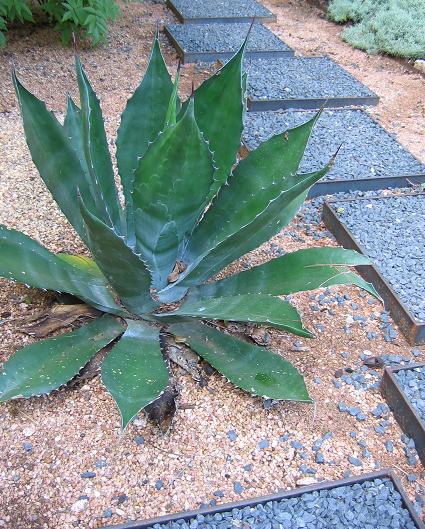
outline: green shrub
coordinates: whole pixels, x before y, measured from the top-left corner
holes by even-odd
[[[63,212],[91,252],[93,258],[52,253],[22,233],[0,226],[0,276],[35,287],[72,294],[99,311],[99,318],[77,330],[23,347],[4,364],[0,379],[0,401],[45,394],[67,383],[102,348],[115,341],[102,364],[101,379],[120,409],[123,428],[144,407],[156,400],[168,386],[168,373],[158,336],[175,335],[238,387],[253,394],[281,400],[310,401],[303,378],[296,369],[279,355],[219,330],[213,321],[235,321],[277,328],[307,338],[311,337],[294,305],[280,296],[337,284],[355,284],[377,296],[373,288],[351,270],[353,266],[371,263],[366,257],[355,252],[333,247],[311,248],[294,252],[221,280],[211,280],[226,266],[263,244],[290,222],[307,196],[309,188],[329,171],[333,160],[325,168],[310,174],[297,173],[311,132],[319,116],[266,141],[234,167],[241,141],[246,78],[241,73],[245,45],[219,72],[205,81],[183,105],[178,96],[178,78],[172,83],[156,38],[146,75],[123,111],[117,139],[117,162],[125,199],[125,210],[120,205],[99,102],[79,62],[76,66],[80,97],[80,109],[70,98],[63,127],[46,107],[14,78],[27,143],[37,170]]]
[[[332,0],[328,9],[328,17],[336,22],[343,23],[350,21],[354,24],[345,28],[342,32],[342,39],[356,48],[362,49],[370,53],[386,53],[390,55],[408,58],[420,58],[425,56],[425,2],[421,0]]]
[[[28,22],[35,23],[45,17],[60,34],[61,40],[65,45],[70,42],[73,32],[87,37],[93,45],[98,44],[106,39],[108,27],[108,22],[115,20],[120,11],[116,0],[41,0],[37,7],[29,0],[0,0],[0,46],[5,44],[5,35],[8,23],[21,22]]]

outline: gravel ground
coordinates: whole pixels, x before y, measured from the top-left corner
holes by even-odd
[[[119,431],[119,413],[97,378],[77,389],[66,388],[45,398],[11,402],[0,406],[0,527],[8,529],[93,529],[132,519],[139,519],[276,492],[309,483],[394,465],[419,513],[424,505],[425,475],[409,439],[405,437],[391,415],[381,408],[384,403],[377,386],[383,373],[380,364],[397,365],[425,359],[425,347],[411,348],[397,331],[390,317],[376,301],[347,286],[292,297],[307,325],[317,334],[316,340],[299,340],[287,334],[263,329],[246,329],[257,341],[284,355],[302,371],[315,405],[279,404],[247,396],[213,372],[206,387],[200,387],[186,374],[175,368],[180,393],[176,418],[170,430],[163,435],[140,415],[122,436]],[[66,92],[76,95],[72,49],[63,48],[51,28],[23,29],[9,31],[7,47],[0,56],[0,114],[0,222],[24,231],[55,251],[84,252],[84,248],[43,187],[26,149],[9,71],[13,63],[23,81],[55,111],[64,112]],[[400,134],[404,144],[425,162],[425,150],[417,139],[424,130],[425,118],[418,104],[423,93],[422,79],[391,58],[368,57],[341,42],[332,24],[322,20],[300,0],[293,2],[279,0],[273,7],[281,22],[273,27],[276,33],[288,35],[288,43],[299,51],[337,53],[344,65],[379,92],[386,103],[377,108],[387,126]],[[147,1],[123,5],[123,16],[112,26],[108,44],[93,51],[79,43],[81,59],[102,103],[112,149],[120,112],[144,71],[156,22],[176,22],[162,5]],[[21,332],[23,318],[51,306],[53,296],[0,279],[1,363],[18,348],[35,340]],[[229,273],[260,263],[289,250],[335,243],[320,223],[315,224],[316,202],[307,205],[302,215],[267,244],[228,268]],[[209,71],[203,66],[183,66],[181,90],[190,94],[192,78],[197,85]],[[174,74],[178,60],[164,37],[165,57]]]
[[[407,510],[403,507],[400,494],[396,491],[390,480],[375,479],[364,483],[337,487],[333,489],[305,493],[295,498],[285,499],[255,506],[209,515],[200,515],[188,521],[180,521],[153,525],[153,529],[231,529],[235,527],[254,527],[258,529],[272,527],[276,524],[283,529],[328,529],[342,527],[346,529],[366,528],[371,529],[394,529],[398,528],[409,529],[415,529],[416,526]]]
[[[341,146],[333,167],[324,180],[345,179],[361,179],[385,176],[395,176],[425,174],[425,167],[365,112],[357,109],[342,109],[340,110],[325,110],[312,133],[300,170],[306,172],[314,171],[324,166],[335,152]],[[280,110],[269,112],[250,112],[246,114],[243,139],[249,149],[253,150],[261,143],[273,135],[299,125],[314,116],[314,112]]]
[[[372,258],[384,277],[391,285],[402,301],[415,318],[421,322],[425,322],[425,239],[424,235],[425,215],[425,195],[417,196],[397,196],[381,199],[345,201],[336,201],[331,205],[339,218],[350,231],[366,253]]]
[[[237,51],[244,41],[251,25],[252,24],[239,23],[235,24],[200,24],[180,25],[176,24],[168,26],[168,29],[185,53],[233,53]],[[260,24],[254,24],[251,31],[246,52],[265,52],[269,51],[291,53],[291,49],[281,40],[277,37],[267,28]]]
[[[331,59],[327,57],[299,57],[294,59],[254,59],[246,60],[246,69],[248,73],[248,95],[253,100],[282,100],[320,98],[321,100],[344,97],[375,97],[374,93]]]
[[[394,375],[406,396],[416,410],[424,423],[425,421],[425,402],[424,398],[425,394],[425,367],[420,367],[410,370],[405,369],[395,372]]]
[[[267,8],[254,0],[211,0],[204,2],[189,0],[172,0],[173,4],[178,11],[185,19],[214,18],[225,18],[242,17],[246,18],[259,17],[269,17],[273,14]]]

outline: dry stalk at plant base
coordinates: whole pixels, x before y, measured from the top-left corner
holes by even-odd
[[[104,314],[71,332],[51,337],[20,349],[4,364],[0,379],[0,401],[43,395],[67,383],[102,349],[111,343],[101,368],[102,382],[118,405],[124,429],[140,410],[157,401],[169,385],[169,375],[159,336],[174,335],[175,341],[186,345],[238,387],[255,395],[280,400],[311,402],[302,375],[279,354],[220,331],[212,322],[221,320],[268,326],[306,337],[314,336],[303,325],[299,313],[283,295],[339,284],[354,284],[377,296],[373,288],[352,271],[352,266],[369,264],[368,258],[353,251],[332,247],[302,249],[224,279],[208,281],[229,264],[264,243],[290,222],[307,196],[309,188],[327,173],[332,163],[312,174],[298,174],[298,168],[311,132],[320,112],[312,120],[267,140],[234,167],[241,139],[246,81],[241,69],[246,42],[232,59],[181,103],[178,94],[179,74],[174,84],[167,70],[156,36],[145,76],[124,110],[117,137],[117,162],[125,199],[125,210],[120,206],[99,103],[77,57],[76,67],[80,96],[80,108],[69,98],[63,127],[41,101],[25,89],[14,75],[27,143],[36,167],[58,205],[90,251],[93,259],[61,253],[54,255],[30,237],[1,225],[0,230],[0,276],[31,286],[71,294]]]

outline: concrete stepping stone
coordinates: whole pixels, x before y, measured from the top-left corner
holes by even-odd
[[[177,52],[183,63],[200,62],[213,62],[217,60],[228,60],[234,55],[245,40],[251,24],[247,23],[215,23],[213,24],[183,24],[169,25],[164,28],[165,33]],[[294,51],[262,24],[255,23],[252,28],[245,55],[248,58],[287,58],[294,56]]]
[[[261,111],[294,108],[311,109],[320,107],[324,104],[329,107],[340,107],[356,105],[376,105],[380,98],[343,68],[327,57],[299,57],[286,59],[249,59],[245,61],[245,67],[248,72],[248,110],[255,111]]]
[[[353,248],[369,256],[373,262],[373,266],[359,267],[359,271],[368,281],[372,282],[384,300],[386,308],[391,314],[410,343],[425,343],[425,238],[424,234],[425,218],[425,193],[415,193],[351,199],[345,200],[335,200],[325,203],[323,211],[323,219],[327,227],[335,236],[338,242],[347,248]]]
[[[175,14],[180,22],[185,23],[212,23],[216,22],[223,23],[229,23],[250,22],[254,19],[261,22],[272,22],[276,21],[276,15],[254,0],[167,0],[167,5],[171,11]]]
[[[354,190],[362,191],[384,189],[389,187],[396,188],[408,187],[410,182],[419,184],[425,182],[425,166],[400,144],[364,111],[360,109],[330,109],[323,112],[314,129],[310,139],[300,168],[301,172],[312,172],[324,166],[340,146],[339,152],[333,167],[326,177],[314,186],[310,192],[310,197]],[[246,114],[242,139],[247,149],[252,150],[265,140],[290,128],[296,127],[314,116],[316,111],[281,110],[264,112],[250,112]]]

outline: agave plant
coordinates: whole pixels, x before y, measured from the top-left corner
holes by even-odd
[[[168,386],[169,374],[160,343],[160,332],[177,337],[236,386],[255,395],[281,400],[310,401],[303,377],[290,363],[276,353],[240,339],[217,329],[217,319],[266,326],[311,338],[296,309],[282,296],[337,284],[355,284],[375,295],[375,290],[352,271],[351,266],[369,264],[367,258],[352,251],[331,247],[305,249],[278,257],[262,265],[219,280],[213,280],[223,268],[266,241],[288,224],[304,201],[310,187],[327,173],[333,161],[321,170],[310,174],[296,173],[317,116],[306,123],[269,139],[235,166],[241,137],[246,80],[241,68],[245,44],[231,60],[181,104],[178,95],[178,74],[174,84],[167,70],[156,36],[145,76],[123,112],[117,140],[117,162],[126,207],[120,204],[99,103],[77,57],[76,67],[80,96],[80,108],[69,97],[63,126],[38,98],[28,92],[13,74],[26,138],[34,163],[58,205],[94,258],[52,253],[30,237],[2,225],[0,229],[0,276],[31,286],[71,294],[104,314],[70,333],[51,337],[20,349],[4,365],[0,380],[0,400],[43,395],[69,382],[97,352],[112,343],[100,370],[103,383],[118,405],[124,429],[140,410],[156,400]]]

